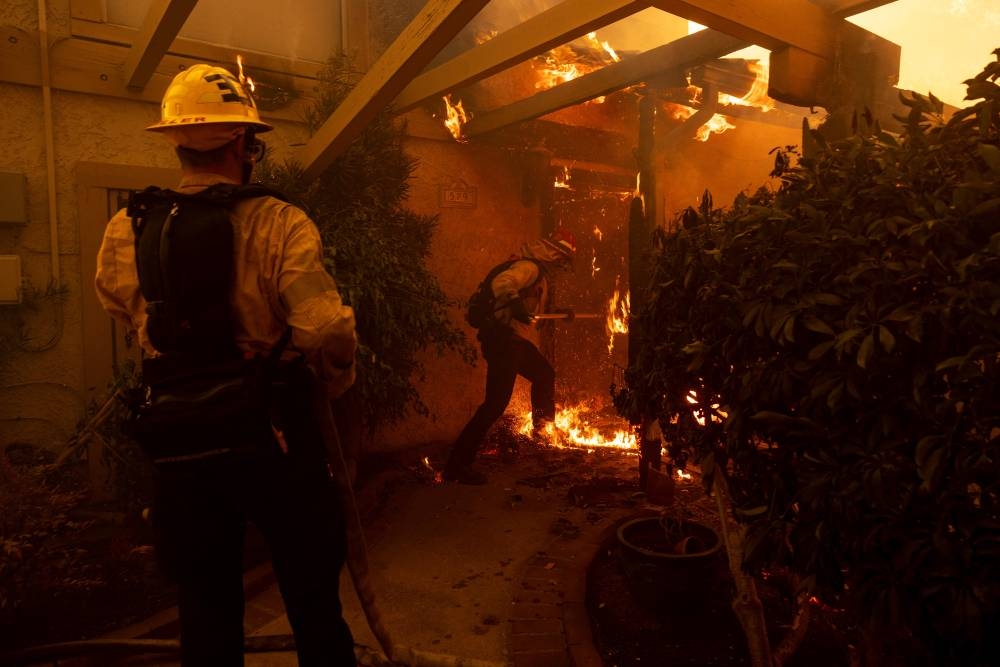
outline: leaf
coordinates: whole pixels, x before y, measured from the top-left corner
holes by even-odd
[[[969,214],[970,216],[975,217],[983,216],[998,210],[1000,210],[1000,198],[994,198],[981,203],[974,208]]]
[[[954,357],[951,357],[939,363],[935,367],[935,371],[941,371],[960,366],[965,362],[966,357],[962,356],[958,356]]]
[[[843,299],[836,294],[828,293],[819,293],[812,295],[813,300],[818,304],[824,305],[837,306],[843,304]]]
[[[856,359],[857,365],[862,368],[866,368],[874,353],[874,348],[875,342],[873,333],[869,333],[864,339],[859,348]]]
[[[758,516],[766,513],[768,509],[767,506],[759,506],[748,509],[736,508],[733,509],[734,514],[745,517],[749,517]]]
[[[879,332],[879,341],[882,347],[887,353],[891,353],[895,346],[895,338],[888,328],[880,325],[878,328]]]
[[[809,351],[807,358],[811,361],[815,361],[819,359],[829,351],[834,346],[834,340],[826,341],[815,346]]]
[[[982,159],[985,161],[990,169],[995,172],[1000,173],[1000,148],[994,145],[982,143],[977,146],[977,151]]]
[[[805,316],[802,320],[804,326],[808,329],[815,332],[833,336],[835,333],[833,329],[825,322],[814,315],[809,314]]]

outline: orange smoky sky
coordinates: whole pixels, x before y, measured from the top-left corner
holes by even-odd
[[[986,64],[995,59],[991,52],[1000,46],[1000,0],[896,0],[883,6],[855,16],[848,20],[899,45],[901,49],[899,88],[925,94],[931,93],[948,104],[959,107],[973,103],[964,99],[966,92],[964,81],[980,73]],[[730,55],[737,57],[767,59],[767,50],[754,46]],[[705,27],[692,22],[689,26],[689,32]]]
[[[889,4],[850,18],[852,22],[901,46],[901,58],[899,87],[923,94],[932,93],[946,103],[960,107],[971,103],[964,100],[966,89],[962,82],[978,74],[987,63],[995,59],[991,52],[1000,46],[1000,0],[897,0]]]

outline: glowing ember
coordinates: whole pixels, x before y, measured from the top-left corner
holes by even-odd
[[[548,444],[557,448],[583,448],[588,449],[607,448],[623,450],[637,450],[636,435],[627,429],[616,429],[612,435],[606,435],[597,427],[591,424],[587,417],[591,409],[585,403],[570,407],[558,407],[554,422],[544,427],[543,434]],[[530,410],[522,415],[519,433],[531,437],[533,426]]]
[[[478,31],[474,38],[478,45],[486,42],[496,37],[499,31],[493,29],[486,31]]]
[[[447,117],[445,121],[445,125],[454,138],[458,141],[463,142],[467,140],[462,134],[461,127],[470,120],[472,116],[464,110],[461,100],[453,105],[449,94],[442,98],[446,106]]]
[[[677,471],[677,476],[679,480],[692,480],[692,475],[682,470],[678,469]]]
[[[429,457],[423,457],[421,461],[426,469],[433,473],[435,483],[443,483],[442,473],[434,469],[430,462]]]
[[[603,240],[603,234],[601,230],[595,225],[592,232],[595,238],[599,241]]]
[[[554,188],[563,188],[567,189],[571,188],[570,183],[571,178],[569,168],[565,165],[561,167],[561,172],[557,173],[555,177],[554,184]]]
[[[591,274],[592,278],[595,278],[597,273],[600,271],[600,267],[597,266],[596,248],[593,252],[591,263]]]
[[[613,351],[615,335],[628,333],[628,321],[630,310],[630,293],[626,290],[623,295],[620,288],[620,276],[617,276],[614,292],[608,304],[607,316],[605,324],[609,339],[608,348],[609,354]]]

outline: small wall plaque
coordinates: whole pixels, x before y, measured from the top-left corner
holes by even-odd
[[[478,188],[468,185],[463,179],[457,179],[450,184],[440,186],[439,193],[439,206],[442,208],[476,208],[477,204]]]

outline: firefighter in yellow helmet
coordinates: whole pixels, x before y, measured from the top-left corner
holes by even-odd
[[[148,436],[155,470],[153,524],[159,561],[178,588],[183,666],[243,665],[243,551],[245,523],[252,520],[269,543],[274,567],[294,635],[300,664],[355,666],[353,638],[342,614],[338,585],[346,554],[345,520],[315,416],[303,407],[314,403],[316,385],[326,390],[323,400],[337,397],[353,384],[356,343],[354,311],[343,303],[334,280],[324,268],[321,239],[315,224],[296,206],[247,185],[265,147],[257,136],[273,129],[260,119],[254,101],[240,78],[222,67],[198,64],[176,75],[163,97],[160,120],[146,129],[163,135],[174,148],[183,174],[176,189],[153,192],[158,197],[174,198],[174,208],[165,213],[137,204],[116,213],[107,226],[97,262],[96,291],[105,311],[135,334],[144,354],[143,381],[158,391],[171,392],[169,381],[194,376],[207,383],[234,356],[197,349],[199,319],[183,318],[171,285],[210,270],[212,261],[178,266],[176,257],[206,249],[175,247],[172,234],[204,221],[203,204],[208,195],[222,198],[231,228],[231,283],[221,301],[226,318],[202,318],[211,323],[225,322],[241,368],[267,368],[269,401],[260,415],[223,423],[184,417],[184,427],[166,420],[168,436]],[[143,262],[158,262],[169,288],[153,297]],[[158,404],[148,399],[137,408],[137,425],[155,416]],[[214,386],[190,404],[196,413],[205,396],[223,396],[229,384]],[[157,242],[171,252],[147,257],[144,244]],[[244,371],[245,382],[257,390],[261,382]],[[160,234],[149,233],[159,223]]]

